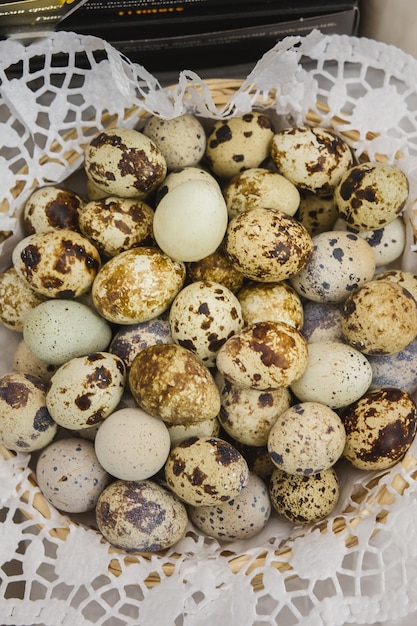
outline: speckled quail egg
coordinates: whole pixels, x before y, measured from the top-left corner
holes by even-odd
[[[190,113],[186,113],[170,119],[162,119],[156,116],[151,116],[147,121],[142,132],[154,142],[164,156],[166,161],[168,171],[189,166],[195,166],[200,162],[204,155],[206,147],[206,134],[203,126],[196,116]]]
[[[274,135],[274,129],[272,121],[268,116],[261,112],[252,111],[243,115],[216,121],[207,136],[206,158],[214,174],[221,178],[228,179],[243,170],[254,167],[259,167],[269,156],[271,142]]]
[[[188,522],[188,515],[185,505],[166,489],[152,480],[147,479],[142,481],[132,481],[116,480],[104,489],[100,495],[96,507],[96,520],[99,531],[108,542],[115,547],[133,552],[156,552],[170,547],[176,543],[184,536]]]
[[[258,534],[265,526],[269,519],[271,512],[271,504],[268,489],[262,479],[254,473],[250,473],[247,485],[233,500],[223,503],[212,505],[189,507],[189,517],[196,527],[207,535],[228,542],[252,537]]]
[[[221,406],[218,419],[223,428],[234,440],[247,445],[260,447],[267,444],[269,433],[278,418],[291,404],[292,398],[288,387],[283,387],[263,391],[250,388],[240,388],[227,381],[219,372],[214,376],[220,392]]]
[[[129,198],[134,197],[144,197],[159,186],[165,177],[167,172],[166,160],[154,142],[139,131],[126,128],[116,128],[103,131],[91,140],[85,151],[85,172],[90,180],[109,195]]]
[[[184,424],[199,422],[217,416],[220,409],[220,401],[219,392],[211,372],[197,356],[187,349],[176,344],[159,344],[147,347],[138,354],[133,361],[129,373],[128,381],[131,392],[135,400],[140,407],[152,415],[160,418],[167,423]]]
[[[387,355],[366,355],[372,369],[372,381],[369,389],[376,389],[390,387],[402,389],[412,394],[417,390],[417,339],[414,339],[401,350],[397,352]]]
[[[0,323],[11,330],[18,332],[22,332],[25,318],[27,313],[43,301],[46,298],[34,292],[25,279],[20,276],[16,271],[14,267],[10,267],[0,274]]]
[[[49,185],[35,189],[23,207],[23,228],[26,235],[52,229],[65,229],[78,230],[78,218],[80,210],[84,207],[85,201],[80,195],[68,188],[54,185]]]
[[[295,290],[287,283],[283,281],[276,283],[260,283],[252,281],[242,287],[237,296],[242,309],[242,313],[245,323],[249,325],[261,321],[283,321],[299,329],[303,326],[304,313],[303,309],[303,305],[299,296]]]
[[[123,198],[118,198],[114,196],[88,202],[81,211],[79,217],[79,226],[81,231],[95,246],[104,257],[112,257],[123,251],[136,246],[153,245],[153,220],[154,212],[152,208],[142,200]]]
[[[105,263],[97,274],[92,286],[92,294],[94,305],[101,316],[110,322],[121,325],[139,323],[157,317],[169,308],[172,301],[182,287],[185,279],[185,267],[183,263],[175,261],[154,246],[133,248],[120,253]]]
[[[297,217],[312,237],[322,232],[332,230],[333,226],[339,215],[334,202],[333,195],[327,196],[323,196],[310,192],[305,191],[300,193],[300,202]]]
[[[353,157],[350,148],[346,142],[332,130],[317,126],[312,127],[300,126],[285,129],[276,133],[271,144],[271,157],[279,172],[285,176],[300,189],[326,196],[331,194],[343,175],[353,165]]]
[[[316,341],[327,340],[343,342],[344,340],[341,323],[341,310],[344,303],[322,303],[310,301],[306,301],[303,308],[304,316],[304,320],[302,328],[302,333],[308,343]]]
[[[200,260],[193,262],[186,263],[187,275],[187,282],[194,282],[200,280],[210,280],[224,285],[234,293],[237,293],[244,284],[246,280],[242,273],[233,266],[223,252],[221,246],[216,251]]]
[[[31,352],[23,338],[19,342],[13,355],[13,371],[19,372],[23,374],[27,374],[35,376],[39,378],[44,382],[47,383],[55,372],[58,366],[42,360],[38,358]]]
[[[101,317],[90,307],[80,302],[63,300],[47,300],[36,307],[26,316],[23,331],[23,337],[30,351],[39,359],[53,365],[60,365],[74,357],[85,355],[91,352],[105,350],[108,346],[112,337],[112,329],[108,322]]]
[[[249,477],[248,465],[243,457],[233,445],[223,439],[211,437],[192,437],[182,441],[171,450],[165,465],[165,477],[168,487],[183,501],[194,506],[201,506],[227,502],[236,497],[247,484]]]
[[[374,277],[375,280],[386,280],[394,282],[400,284],[404,288],[417,300],[417,274],[397,268],[398,269],[391,269],[379,272]]]
[[[401,214],[407,200],[409,191],[409,185],[407,177],[398,167],[387,163],[373,162],[366,162],[352,167],[344,174],[334,192],[334,199],[339,214],[346,222],[350,226],[359,230],[373,230],[382,228],[392,221]]]
[[[41,452],[36,465],[36,480],[42,494],[50,504],[59,510],[68,513],[82,513],[93,510],[102,491],[109,483],[111,478],[99,462],[94,451],[94,446],[91,442],[74,437],[61,439],[51,443]]]
[[[167,427],[163,421],[148,414],[140,408],[131,408],[127,407],[115,411],[104,420],[95,437],[95,451],[100,464],[114,477],[126,480],[143,480],[154,476],[164,465],[170,451],[170,438]]]
[[[242,213],[229,221],[224,241],[224,252],[233,266],[249,279],[260,282],[278,282],[298,273],[307,263],[313,250],[313,243],[310,236],[302,225],[292,217],[271,209],[261,208],[255,208]]]
[[[185,424],[175,424],[165,423],[168,429],[171,442],[171,447],[174,447],[183,440],[192,437],[218,437],[220,430],[220,423],[216,415],[195,423]]]
[[[41,449],[50,443],[56,435],[58,427],[49,413],[46,404],[46,386],[38,377],[11,371],[0,377],[0,441],[7,449],[19,452],[30,452]]]
[[[287,519],[296,524],[310,524],[324,519],[332,512],[338,503],[340,492],[339,479],[333,467],[318,473],[307,476],[290,474],[277,468],[272,472],[269,488],[272,505],[277,512]]]
[[[357,234],[340,231],[327,231],[312,237],[313,251],[309,260],[299,272],[289,278],[290,283],[299,295],[313,301],[320,302],[343,302],[348,295],[373,278],[375,270],[375,257],[369,244]]]
[[[196,166],[187,166],[169,172],[157,190],[155,200],[155,205],[157,205],[162,198],[170,191],[180,184],[192,180],[202,180],[212,184],[220,189],[217,179],[207,170]]]
[[[339,459],[344,451],[346,435],[343,423],[338,414],[328,406],[320,402],[301,402],[293,405],[282,412],[270,430],[267,445],[269,453],[274,464],[280,469],[290,474],[303,475],[309,475],[319,473],[333,466]]]
[[[55,230],[38,232],[24,238],[16,244],[12,254],[12,263],[19,276],[24,279],[33,290],[43,296],[50,298],[75,298],[85,293],[90,289],[94,279],[101,265],[101,260],[98,250],[86,237],[79,233],[68,229],[57,229]]]
[[[329,340],[320,340],[308,344],[308,360],[304,371],[300,377],[292,383],[291,388],[298,400],[304,402],[320,402],[327,404],[330,408],[335,409],[348,405],[363,395],[369,388],[372,378],[372,369],[365,355],[348,344],[339,341]]]
[[[414,440],[417,428],[417,409],[413,397],[404,390],[393,388],[369,390],[364,396],[348,407],[342,414],[342,418],[346,433],[346,443],[343,455],[357,468],[370,470],[385,469],[389,468],[402,459]]]
[[[307,343],[299,330],[284,322],[274,322],[267,321],[256,323],[246,327],[226,341],[217,353],[216,365],[219,372],[228,380],[238,387],[250,387],[260,390],[289,386],[302,375],[307,365],[308,359]]]
[[[172,303],[169,314],[169,320],[173,341],[196,354],[208,368],[215,365],[217,352],[227,339],[243,328],[244,322],[240,303],[236,295],[223,285],[212,281],[198,281],[188,285],[179,292]]]
[[[343,334],[347,342],[365,354],[388,354],[400,351],[417,336],[417,303],[408,290],[404,289],[400,284],[385,280],[372,280],[350,295],[343,304],[341,321]]]
[[[124,363],[119,357],[107,352],[94,352],[87,355],[73,358],[61,365],[50,380],[46,396],[47,407],[54,420],[60,425],[71,430],[75,430],[94,425],[109,416],[116,408],[123,394],[126,374]]]
[[[223,189],[229,216],[231,218],[248,209],[261,207],[278,210],[292,217],[297,212],[300,202],[300,194],[297,188],[290,180],[278,173],[264,168],[249,168],[234,176]]]

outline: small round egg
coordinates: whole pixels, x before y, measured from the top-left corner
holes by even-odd
[[[248,209],[261,207],[278,210],[292,217],[298,209],[300,202],[300,194],[296,186],[285,177],[278,173],[264,168],[251,168],[243,171],[233,177],[223,189],[229,216],[231,218]]]
[[[166,161],[168,171],[189,166],[195,166],[200,162],[204,155],[206,147],[206,134],[203,126],[196,116],[190,113],[186,113],[170,119],[162,119],[156,116],[151,116],[146,123],[142,132],[154,142],[164,156]]]
[[[74,437],[61,439],[51,443],[41,452],[36,465],[36,481],[43,495],[50,504],[62,512],[71,513],[83,513],[94,509],[100,494],[112,479],[99,463],[94,450],[94,446],[91,442]]]
[[[342,342],[344,341],[341,323],[341,315],[342,303],[322,303],[310,301],[306,301],[303,308],[304,314],[304,319],[302,329],[302,333],[308,343],[324,340],[330,340]]]
[[[297,217],[312,237],[326,231],[332,230],[334,224],[338,217],[338,212],[334,203],[333,194],[329,196],[322,196],[311,192],[305,191],[300,193],[300,202]]]
[[[37,358],[30,350],[23,338],[19,342],[13,355],[13,371],[31,375],[41,379],[44,383],[48,382],[59,366]]]
[[[355,468],[373,470],[388,469],[402,459],[411,445],[415,437],[417,429],[417,408],[413,397],[404,390],[393,388],[371,390],[341,413],[346,433],[346,441],[344,455]]]
[[[79,226],[78,222],[79,212],[83,208],[85,201],[80,195],[68,188],[55,185],[49,185],[35,189],[26,202],[23,209],[23,226],[25,234],[28,235],[38,232],[54,229],[65,229],[78,230]]]
[[[80,302],[63,300],[47,300],[36,307],[26,316],[23,331],[23,337],[30,351],[39,359],[52,365],[60,365],[72,358],[107,349],[112,337],[112,331],[109,323],[88,306]]]
[[[261,321],[283,321],[293,326],[298,329],[302,328],[304,317],[303,305],[299,296],[293,288],[287,283],[283,281],[276,283],[260,283],[252,281],[244,285],[237,295],[239,301],[242,309],[242,313],[245,323],[248,325]]]
[[[218,248],[222,241],[226,231],[228,220],[227,207],[223,196],[218,186],[201,179],[192,179],[177,185],[160,200],[155,210],[153,225],[155,241],[162,250],[173,259],[178,261],[189,262],[200,260],[212,253]]]
[[[182,441],[171,450],[165,465],[165,479],[168,486],[181,500],[194,506],[212,505],[218,503],[224,503],[234,499],[246,486],[249,478],[249,468],[244,458],[234,446],[220,438],[208,437],[192,437]]]
[[[167,426],[159,419],[151,416],[141,409],[127,407],[115,411],[104,420],[95,437],[95,451],[100,464],[114,477],[125,480],[143,480],[154,476],[164,465],[170,451],[171,442]]]
[[[101,260],[98,250],[86,237],[79,233],[68,229],[57,229],[55,230],[38,232],[27,236],[17,243],[12,252],[12,263],[19,276],[24,279],[33,290],[42,296],[50,298],[72,299],[84,294],[90,289],[94,279],[101,265]]]
[[[124,363],[119,357],[107,352],[94,352],[87,355],[73,358],[61,365],[50,380],[46,396],[47,407],[54,420],[60,425],[68,429],[75,430],[92,426],[106,418],[115,410],[123,395],[126,373]]]
[[[243,212],[229,221],[224,241],[224,252],[233,266],[247,278],[259,282],[278,282],[298,273],[307,263],[313,250],[313,243],[310,236],[302,225],[292,217],[271,209],[261,208],[256,208]]]
[[[14,267],[9,267],[0,274],[0,321],[5,327],[17,332],[23,332],[25,315],[39,304],[44,301],[45,297],[34,292],[25,279],[18,274]]]
[[[399,168],[392,164],[376,162],[366,162],[352,167],[343,175],[334,192],[334,199],[340,217],[351,227],[361,231],[380,229],[388,224],[401,214],[407,200],[409,191],[408,178]]]
[[[340,490],[338,477],[333,467],[322,472],[310,475],[299,475],[289,474],[277,468],[272,473],[269,489],[272,505],[279,514],[295,524],[309,524],[323,520],[334,510],[339,500]]]
[[[110,322],[121,325],[128,325],[143,322],[157,317],[168,309],[172,301],[182,287],[185,279],[185,267],[183,263],[175,261],[155,247],[137,247],[120,253],[105,263],[97,274],[92,286],[92,294],[94,306],[102,317]]]
[[[218,351],[228,338],[243,328],[244,322],[240,303],[237,297],[225,286],[212,281],[198,281],[188,285],[179,292],[172,303],[169,314],[169,320],[173,341],[196,354],[207,367],[214,367]]]
[[[343,334],[347,342],[365,354],[381,355],[397,352],[401,350],[417,336],[417,303],[408,290],[391,281],[379,280],[372,280],[350,295],[344,302],[341,321]]]
[[[207,280],[217,282],[225,286],[234,293],[238,292],[244,284],[246,280],[242,273],[235,268],[230,262],[220,247],[216,251],[200,260],[193,262],[186,263],[187,275],[187,282],[193,282],[201,280]]]
[[[357,234],[340,231],[327,231],[312,237],[313,248],[312,253],[307,263],[302,267],[298,273],[289,278],[290,284],[300,296],[316,302],[330,302],[335,303],[344,301],[348,295],[373,278],[375,270],[375,258],[371,246]]]
[[[123,128],[116,128],[103,131],[91,140],[85,151],[85,172],[90,180],[109,195],[113,195],[126,198],[145,196],[160,185],[167,173],[166,160],[155,143],[141,132],[133,129]]]
[[[220,409],[220,401],[219,392],[211,372],[197,356],[189,350],[176,344],[158,344],[147,347],[138,354],[133,361],[129,372],[128,381],[132,395],[139,406],[148,413],[168,423],[181,424],[187,424],[199,422],[217,416]]]
[[[225,378],[238,387],[250,387],[260,390],[266,390],[290,385],[301,376],[307,366],[308,358],[307,343],[299,330],[284,322],[271,322],[267,321],[253,324],[244,328],[225,342],[217,354],[216,364],[218,370]]]
[[[301,402],[293,405],[281,413],[270,430],[267,443],[268,451],[274,464],[280,469],[290,474],[303,475],[317,474],[333,466],[339,459],[344,451],[346,436],[343,423],[338,414],[328,406],[320,402]]]
[[[339,341],[329,340],[320,340],[308,344],[308,360],[304,371],[298,379],[292,383],[291,390],[300,402],[321,402],[328,405],[333,410],[347,405],[355,401],[367,391],[371,383],[372,377],[372,368],[365,355],[348,344]]]
[[[249,538],[258,534],[265,526],[269,519],[271,512],[271,504],[268,490],[262,479],[254,473],[250,473],[246,487],[232,501],[212,505],[189,507],[189,518],[196,527],[210,537],[214,537],[222,541],[232,541]]]
[[[46,402],[46,386],[40,379],[32,375],[14,372],[4,374],[0,378],[0,441],[7,449],[17,452],[31,452],[42,449],[52,441],[57,432],[57,426],[47,409]]]
[[[114,547],[132,552],[156,552],[170,547],[176,543],[184,536],[188,522],[188,515],[185,506],[169,491],[153,481],[148,479],[140,481],[132,481],[116,480],[104,489],[100,495],[96,507],[96,520],[98,528],[105,539]]]
[[[372,369],[372,381],[369,389],[376,389],[390,387],[399,388],[404,390],[411,394],[417,391],[417,340],[416,338],[400,351],[386,355],[366,355]]]
[[[300,189],[309,191],[321,195],[327,196],[331,194],[343,175],[353,165],[353,157],[349,145],[332,130],[317,126],[310,127],[304,126],[285,129],[276,133],[271,143],[271,157],[279,172],[290,180]]]

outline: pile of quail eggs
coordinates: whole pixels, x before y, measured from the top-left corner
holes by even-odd
[[[315,523],[329,515],[339,500],[340,461],[364,470],[389,468],[404,457],[415,436],[417,423],[413,394],[417,387],[417,275],[387,267],[400,259],[405,245],[405,227],[401,216],[408,197],[408,180],[398,167],[385,163],[355,162],[350,146],[332,130],[319,127],[297,127],[276,131],[266,112],[254,111],[245,115],[212,122],[209,128],[190,112],[168,121],[150,117],[141,128],[104,130],[92,139],[85,153],[85,195],[55,184],[36,189],[22,208],[24,237],[14,248],[10,267],[0,275],[0,323],[21,336],[11,371],[0,378],[0,443],[10,450],[34,455],[38,487],[51,505],[68,514],[94,511],[98,530],[114,547],[137,551],[158,551],[177,543],[190,522],[200,531],[225,542],[248,538],[262,530],[271,515],[280,515],[297,524]]]

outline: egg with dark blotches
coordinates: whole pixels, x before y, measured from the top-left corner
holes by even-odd
[[[216,251],[200,260],[186,263],[187,275],[186,282],[194,282],[200,280],[211,280],[224,285],[234,293],[237,293],[244,284],[246,280],[242,273],[233,266],[223,252],[220,246]]]
[[[300,205],[297,213],[297,217],[312,237],[320,233],[333,229],[333,225],[338,217],[338,213],[333,200],[333,195],[327,196],[321,196],[312,192],[305,191],[300,193]]]
[[[46,185],[46,186],[35,189],[26,202],[23,209],[23,225],[25,234],[27,235],[42,231],[61,228],[75,230],[79,230],[79,213],[86,201],[77,193],[70,189],[56,185]]]

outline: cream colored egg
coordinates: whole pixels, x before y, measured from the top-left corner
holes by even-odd
[[[26,235],[57,228],[62,228],[74,230],[78,230],[78,220],[79,212],[85,204],[85,200],[78,194],[72,190],[67,188],[55,185],[49,185],[39,188],[34,191],[26,202],[23,209],[23,227]]]
[[[146,123],[142,132],[154,142],[164,156],[166,161],[168,171],[189,166],[195,166],[200,162],[204,155],[206,146],[206,135],[204,127],[197,117],[190,113],[186,113],[170,119],[162,119],[156,116],[151,116]]]
[[[202,180],[211,183],[220,190],[219,184],[216,178],[209,172],[207,170],[197,166],[188,166],[169,172],[162,183],[159,187],[156,194],[155,204],[157,205],[162,198],[170,191],[180,184],[192,180]]]
[[[293,288],[287,283],[283,281],[276,283],[259,283],[252,281],[242,287],[237,296],[241,306],[244,320],[247,325],[261,321],[283,321],[293,326],[298,329],[302,328],[304,316],[303,305],[299,296]]]
[[[205,180],[193,179],[184,182],[176,186],[160,200],[155,210],[153,225],[154,237],[159,247],[168,255],[177,261],[190,262],[199,260],[214,252],[222,241],[226,231],[228,220],[227,208],[222,194],[218,187]]]
[[[46,299],[45,297],[38,294],[30,287],[26,280],[19,275],[14,267],[10,267],[0,274],[0,321],[5,327],[17,332],[22,332],[26,315],[30,311]]]

